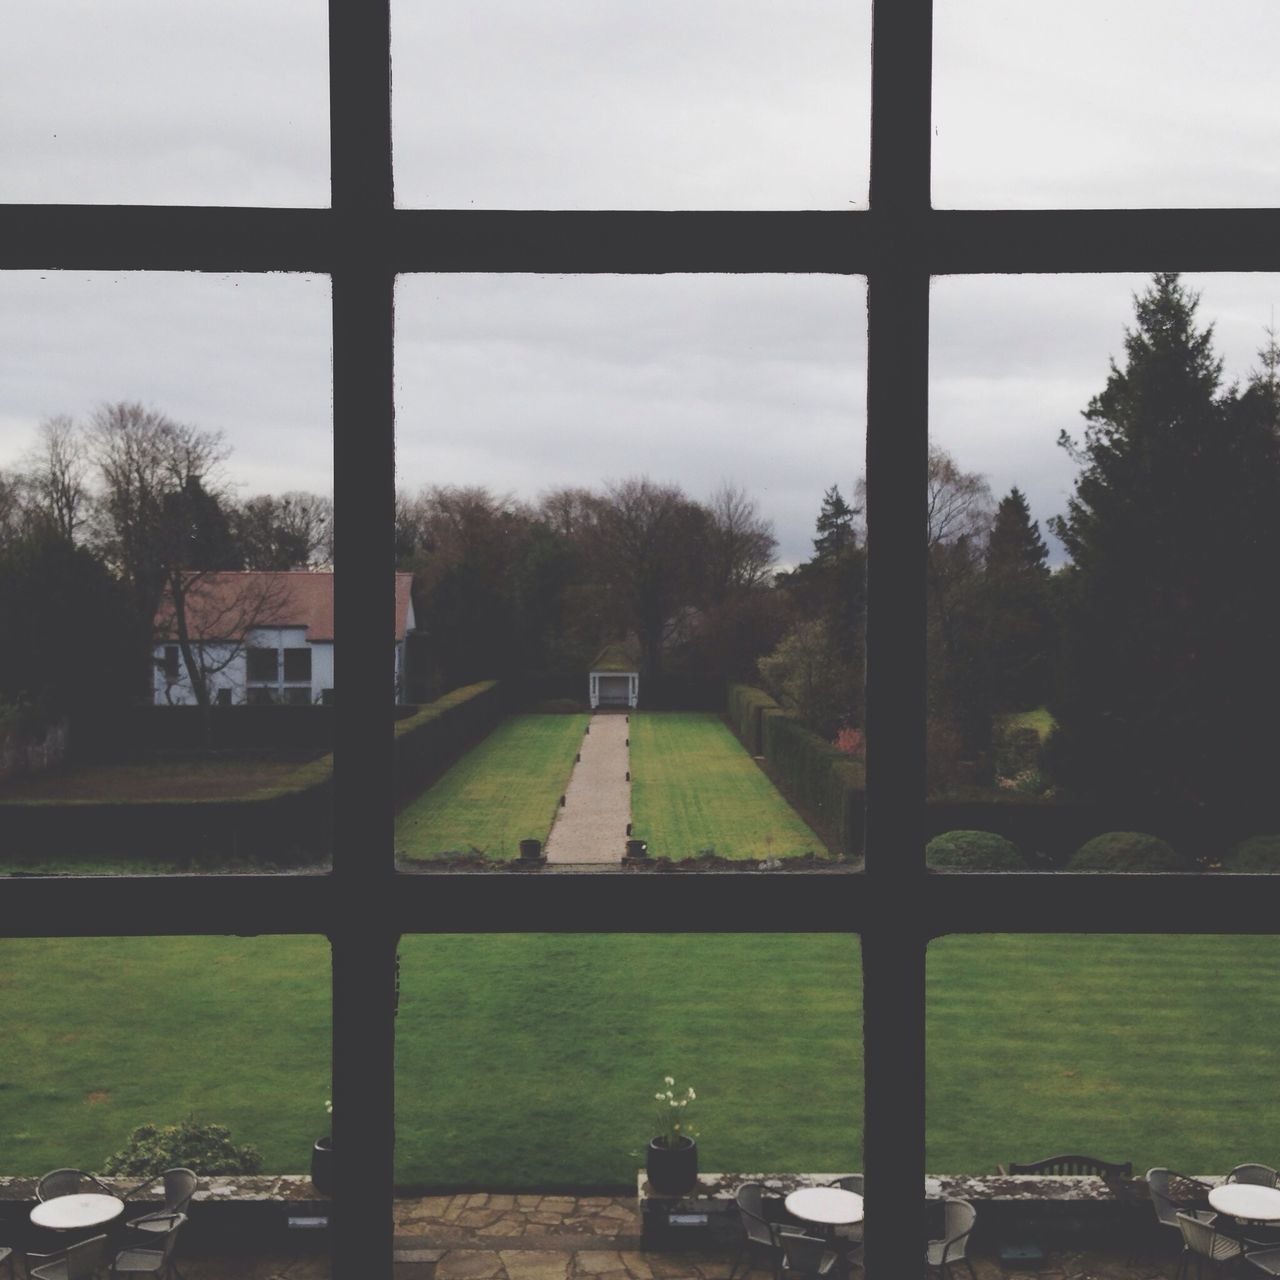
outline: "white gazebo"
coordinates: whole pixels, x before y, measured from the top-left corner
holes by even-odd
[[[596,658],[589,675],[589,696],[590,706],[593,711],[601,707],[619,707],[634,709],[638,701],[639,674],[622,645],[607,645]]]

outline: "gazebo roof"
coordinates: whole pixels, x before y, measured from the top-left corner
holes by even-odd
[[[594,661],[591,667],[593,673],[601,672],[636,673],[638,669],[636,662],[630,658],[622,644],[612,644],[604,647]]]

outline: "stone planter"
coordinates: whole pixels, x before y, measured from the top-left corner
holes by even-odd
[[[319,1138],[314,1144],[311,1161],[311,1180],[316,1189],[323,1194],[333,1196],[335,1184],[334,1156],[331,1136]]]
[[[657,1194],[674,1196],[683,1195],[692,1190],[697,1182],[698,1159],[696,1141],[687,1137],[681,1137],[675,1147],[664,1146],[662,1139],[655,1137],[649,1143],[646,1158],[646,1171],[651,1190]]]

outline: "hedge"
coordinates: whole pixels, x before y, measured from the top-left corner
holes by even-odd
[[[845,856],[861,853],[863,832],[865,775],[863,767],[809,730],[790,712],[784,710],[768,695],[749,686],[734,685],[729,688],[728,715],[731,725],[752,755],[764,755],[788,795],[801,811],[811,813],[819,824],[834,832],[838,847]]]
[[[936,836],[926,844],[926,866],[933,868],[980,870],[1022,870],[1026,867],[1016,847],[1005,838],[990,832],[970,830],[954,830]]]
[[[333,755],[324,754],[296,769],[285,784],[244,795],[211,799],[118,800],[0,799],[1,855],[24,861],[37,857],[78,860],[136,858],[198,863],[203,860],[240,859],[279,864],[323,860],[331,851],[333,819],[332,793]],[[499,722],[506,711],[504,695],[496,681],[461,688],[395,722],[395,784],[398,797],[428,785]]]
[[[435,781],[468,749],[492,731],[508,711],[505,687],[491,680],[459,688],[424,706],[416,714],[395,723],[394,783],[397,801],[407,800]]]
[[[1069,861],[1067,869],[1073,871],[1134,872],[1173,872],[1194,870],[1192,863],[1163,840],[1147,833],[1130,831],[1112,831],[1095,836],[1079,848]]]
[[[769,695],[763,691],[746,685],[735,684],[728,687],[727,712],[731,725],[741,742],[753,756],[763,755],[763,743],[761,719],[765,709],[780,710],[779,704]]]

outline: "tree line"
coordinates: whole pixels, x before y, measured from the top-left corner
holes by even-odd
[[[1273,573],[1280,547],[1280,349],[1272,332],[1245,383],[1225,382],[1211,327],[1197,323],[1198,297],[1173,273],[1157,273],[1141,296],[1103,389],[1083,409],[1083,430],[1059,439],[1077,471],[1065,512],[1049,521],[1067,560],[1051,571],[1046,543],[1018,486],[996,500],[987,481],[935,446],[928,455],[927,568],[929,767],[934,787],[990,782],[994,727],[1007,712],[1046,706],[1057,726],[1042,761],[1054,785],[1082,795],[1127,794],[1215,803],[1267,787],[1272,753],[1259,745],[1279,706],[1280,597]],[[747,492],[728,483],[704,500],[643,476],[594,488],[563,487],[526,502],[479,486],[434,485],[396,495],[393,550],[396,568],[412,573],[419,626],[414,696],[421,700],[477,678],[511,677],[580,694],[589,662],[605,643],[629,643],[641,672],[761,682],[825,738],[862,749],[866,539],[862,481],[821,494],[809,559],[780,568],[773,527]],[[38,446],[0,484],[0,698],[49,687],[70,699],[149,690],[150,626],[161,597],[178,598],[201,574],[220,569],[321,567],[332,563],[333,509],[328,497],[298,492],[237,499],[221,477],[228,450],[220,437],[134,404],[106,405],[84,426],[60,417],[41,424]]]

